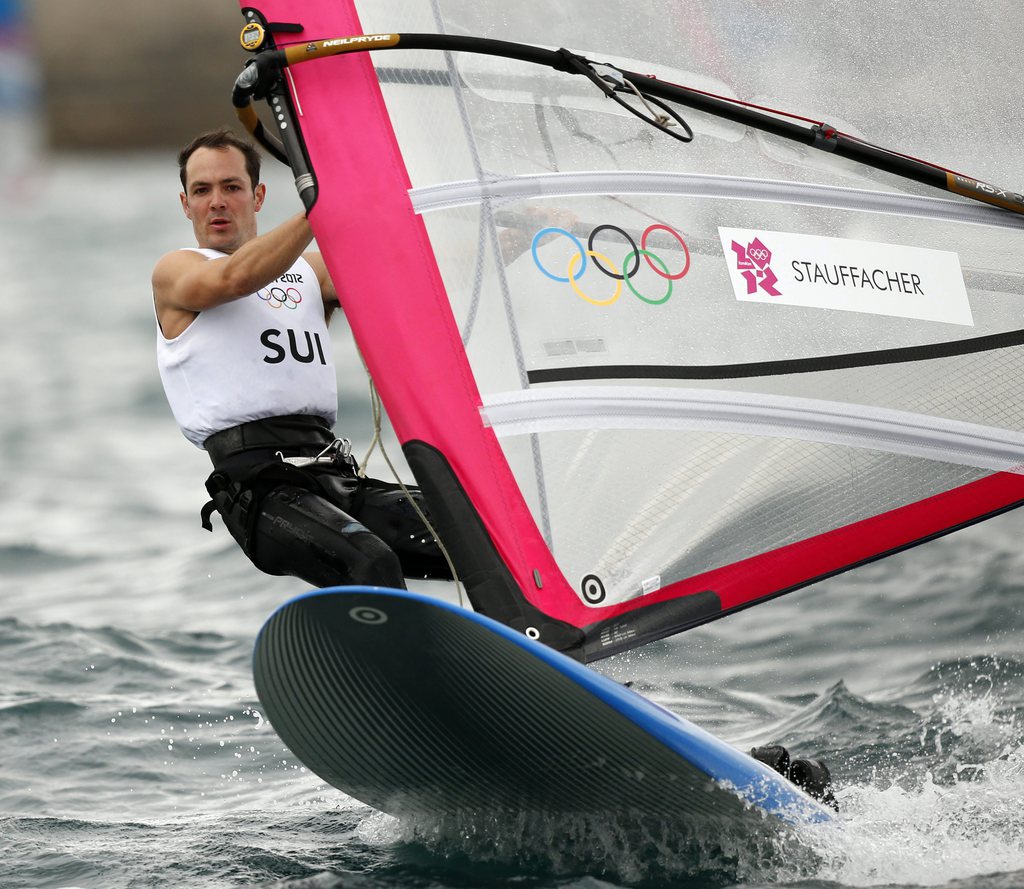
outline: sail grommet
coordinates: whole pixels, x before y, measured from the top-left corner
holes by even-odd
[[[589,604],[598,604],[604,601],[606,595],[606,591],[603,583],[597,575],[589,574],[584,577],[581,584],[581,589],[584,600]]]
[[[540,631],[534,627],[527,627],[524,632],[527,637],[536,640],[540,640]]]

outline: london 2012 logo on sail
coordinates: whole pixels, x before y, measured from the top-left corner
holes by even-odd
[[[689,248],[681,234],[669,225],[658,223],[647,226],[640,236],[639,242],[623,228],[608,223],[594,226],[587,237],[586,248],[578,236],[565,228],[550,226],[541,229],[534,235],[531,246],[532,258],[538,270],[549,279],[568,285],[579,298],[594,306],[607,307],[616,302],[623,293],[623,282],[638,300],[649,305],[662,305],[672,297],[674,284],[688,275],[691,265]],[[625,252],[618,264],[604,252],[594,248],[598,241],[613,243],[620,238]],[[584,277],[591,267],[615,284],[601,287],[595,277],[584,282]],[[663,281],[664,292],[645,292],[642,288],[658,283],[657,278]],[[644,284],[638,283],[638,274],[657,276]],[[567,249],[561,250],[548,246],[559,240]],[[546,256],[541,257],[541,247]]]
[[[779,280],[770,267],[772,252],[758,237],[744,245],[732,239],[731,248],[736,255],[736,267],[740,272],[746,283],[748,295],[755,294],[759,288],[770,296],[782,296],[781,292],[775,287]]]
[[[775,317],[810,320],[822,317],[802,310],[853,312],[974,326],[973,317],[957,253],[917,245],[874,241],[802,233],[721,227],[717,230],[733,294],[738,302],[801,308],[801,316],[788,309],[780,310]],[[829,320],[830,329],[835,329],[840,320]]]

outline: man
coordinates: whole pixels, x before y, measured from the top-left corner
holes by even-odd
[[[225,129],[201,135],[180,151],[181,207],[192,224],[198,247],[176,250],[159,259],[152,280],[157,322],[157,355],[161,378],[172,410],[186,438],[209,453],[215,470],[206,483],[212,499],[203,510],[204,528],[214,508],[248,557],[265,573],[295,575],[317,586],[368,584],[404,588],[403,576],[451,577],[435,541],[398,485],[358,477],[347,445],[331,432],[336,417],[337,391],[327,326],[339,300],[321,255],[304,251],[313,238],[309,223],[301,213],[259,236],[256,220],[267,191],[259,180],[260,158],[254,147]]]

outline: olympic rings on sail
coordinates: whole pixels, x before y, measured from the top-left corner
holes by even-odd
[[[266,301],[271,308],[278,309],[283,306],[294,311],[302,300],[302,294],[294,287],[283,288],[275,286],[257,291],[257,296],[262,300]]]
[[[570,257],[568,268],[568,280],[576,294],[586,301],[597,306],[607,306],[615,302],[621,294],[623,275],[611,275],[619,279],[612,297],[605,300],[599,300],[592,298],[583,292],[576,283],[578,276],[573,275],[573,268],[577,260],[582,256],[579,252]],[[597,260],[602,259],[614,268],[612,261],[603,254],[588,249],[583,257],[585,262],[585,256],[590,256],[594,258],[594,265],[604,272]]]
[[[690,270],[691,260],[688,247],[682,236],[668,225],[657,223],[648,226],[642,233],[639,246],[632,236],[622,228],[609,224],[598,225],[590,232],[586,247],[572,232],[560,227],[546,227],[536,232],[531,245],[531,252],[535,265],[547,277],[559,283],[568,283],[577,296],[595,306],[610,306],[621,297],[623,281],[638,300],[653,305],[665,304],[672,295],[674,282],[682,279]],[[569,258],[565,275],[560,275],[544,266],[538,254],[538,246],[546,235],[559,235],[569,238],[576,250]],[[676,240],[682,249],[685,259],[682,270],[672,272],[662,257],[647,249],[649,236],[656,231],[663,231]],[[602,298],[586,293],[578,283],[587,269],[589,263],[605,276],[617,282],[612,295]],[[600,232],[612,232],[622,237],[630,249],[624,256],[619,267],[605,254],[594,249],[595,240]],[[641,256],[654,274],[668,282],[664,295],[653,297],[641,293],[632,281],[641,268]]]

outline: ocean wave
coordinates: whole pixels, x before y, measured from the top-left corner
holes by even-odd
[[[54,548],[30,543],[13,543],[0,546],[0,571],[5,575],[21,576],[34,575],[52,571],[73,569],[91,561],[95,561],[97,557],[63,552]]]

